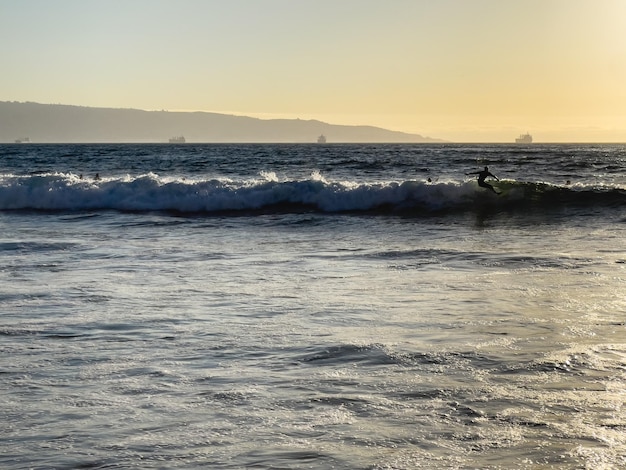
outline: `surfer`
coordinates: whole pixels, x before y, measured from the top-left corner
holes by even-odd
[[[486,177],[491,177],[498,181],[500,180],[489,171],[487,166],[485,166],[483,171],[479,171],[466,173],[466,175],[478,174],[478,185],[482,187],[486,188],[492,191],[496,194],[501,194],[495,190],[492,185],[485,182]]]

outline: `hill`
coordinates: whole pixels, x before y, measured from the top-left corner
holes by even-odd
[[[184,136],[187,142],[247,143],[298,143],[315,142],[322,133],[329,143],[347,142],[352,143],[374,142],[379,143],[404,143],[441,142],[436,139],[369,126],[356,126],[334,125],[315,120],[285,119],[264,119],[205,112],[185,112],[151,111],[132,109],[97,108],[54,104],[43,104],[28,102],[0,102],[0,141],[5,143],[27,138],[33,143],[126,142],[168,142],[169,138],[176,136]]]

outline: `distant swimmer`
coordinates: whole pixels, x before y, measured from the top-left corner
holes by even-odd
[[[99,173],[96,173],[94,179],[95,180],[97,181],[101,179]]]
[[[485,166],[483,171],[479,171],[466,173],[466,175],[478,174],[478,185],[482,187],[486,188],[492,191],[496,194],[501,194],[495,190],[492,185],[485,182],[486,177],[491,177],[498,181],[500,180],[489,171],[487,166]]]

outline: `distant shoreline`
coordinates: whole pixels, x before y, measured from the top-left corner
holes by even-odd
[[[28,102],[0,102],[0,142],[13,143],[19,139],[29,140],[24,145],[39,143],[167,143],[172,136],[182,136],[186,143],[315,143],[321,134],[326,136],[328,144],[343,143],[445,143],[443,140],[371,126],[358,126],[336,125],[314,120],[292,119],[265,119],[206,112],[148,111],[133,109],[100,108],[55,104],[44,104]]]
[[[146,145],[154,146],[159,145],[177,147],[183,146],[204,145],[229,146],[246,145],[305,146],[317,147],[321,144],[307,142],[213,142],[195,142],[177,143],[142,141],[83,141],[81,142],[77,141],[33,142],[26,143],[4,142],[0,141],[0,146],[25,146],[48,145]],[[322,145],[328,146],[371,145],[401,145],[462,146],[471,146],[475,147],[486,146],[494,147],[499,146],[503,146],[514,147],[522,149],[531,149],[536,147],[557,146],[626,146],[626,142],[535,142],[531,144],[521,144],[502,142],[454,142],[446,141],[438,142],[333,142]]]

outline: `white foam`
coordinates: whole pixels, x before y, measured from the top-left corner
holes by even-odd
[[[184,212],[207,212],[237,210],[253,210],[285,205],[310,207],[325,212],[377,210],[381,208],[435,210],[453,208],[467,203],[469,198],[477,193],[475,184],[449,182],[433,184],[413,181],[378,183],[334,182],[328,181],[318,172],[314,172],[309,179],[280,181],[274,173],[263,173],[260,179],[235,181],[223,179],[193,180],[166,178],[150,173],[134,177],[104,178],[99,180],[83,179],[73,174],[56,173],[27,176],[3,175],[0,179],[0,210],[30,209],[47,210],[70,210],[101,209],[138,211],[153,210],[172,210]]]

